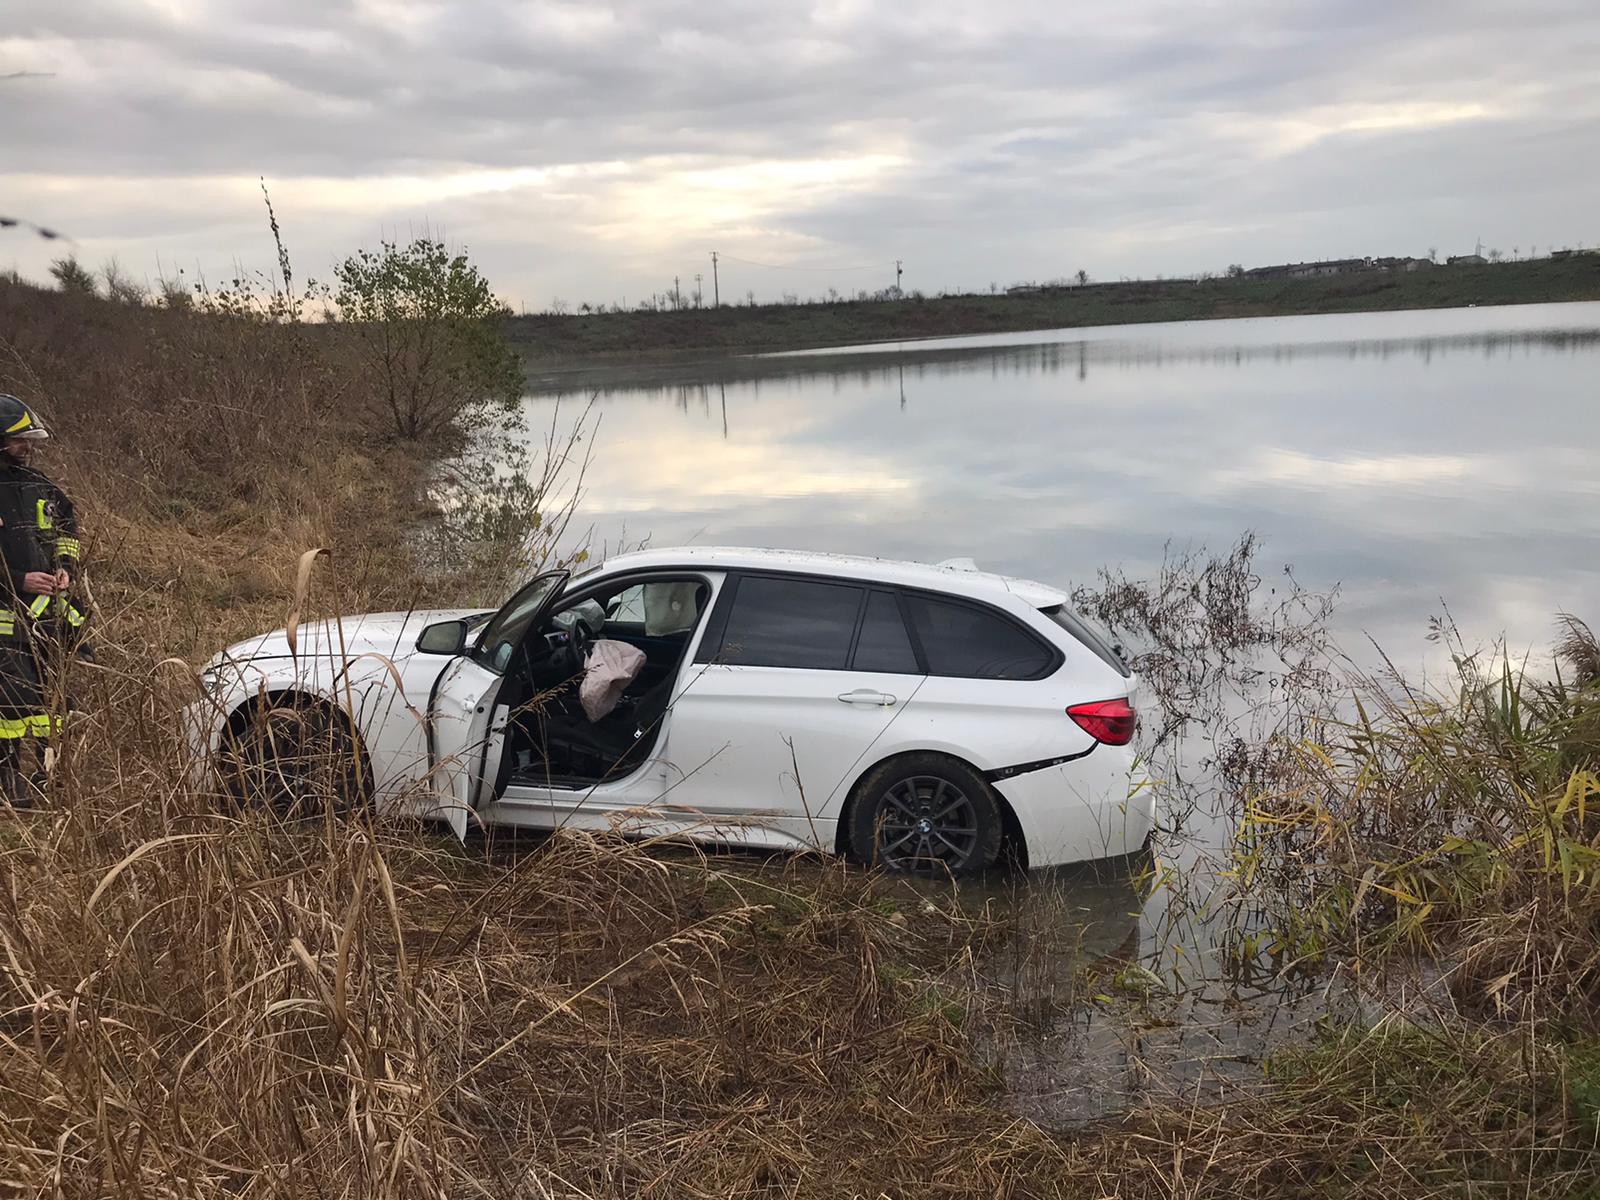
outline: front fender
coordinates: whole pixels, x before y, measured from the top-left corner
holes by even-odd
[[[290,694],[312,697],[347,714],[366,752],[379,804],[388,804],[407,792],[428,773],[424,717],[429,688],[447,660],[430,660],[403,671],[385,656],[367,653],[343,663],[325,658],[291,658],[221,659],[206,668],[206,695],[187,710],[188,737],[196,752],[207,759],[221,748],[231,719],[262,695],[279,696]]]

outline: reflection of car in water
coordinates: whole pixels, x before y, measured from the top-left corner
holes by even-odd
[[[283,730],[260,736],[273,714],[297,713],[303,728],[337,732],[362,750],[379,804],[439,815],[464,834],[470,813],[486,824],[677,834],[764,847],[838,850],[901,868],[970,873],[994,863],[1005,843],[1034,866],[1121,855],[1143,844],[1153,820],[1147,793],[1130,782],[1136,681],[1119,656],[1072,611],[1060,590],[971,569],[789,552],[698,548],[626,554],[574,579],[558,570],[532,580],[498,611],[366,615],[300,629],[297,657],[283,631],[238,644],[207,665],[208,704],[197,707],[205,750],[287,763],[295,740]]]
[[[1098,973],[1139,961],[1145,929],[1144,906],[1153,857],[1148,848],[1118,857],[1053,866],[1022,873],[1001,869],[962,879],[955,890],[930,879],[902,878],[892,882],[906,896],[921,895],[941,905],[953,900],[961,911],[1010,932],[990,948],[1000,955],[1019,954],[1048,961],[1051,972],[1064,978],[1092,964]]]

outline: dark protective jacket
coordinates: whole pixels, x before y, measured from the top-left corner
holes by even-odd
[[[23,579],[34,570],[49,573],[65,568],[76,580],[81,553],[76,516],[71,500],[42,473],[0,452],[0,632],[0,739],[49,732],[40,666],[48,648],[71,646],[81,638],[84,617],[71,595],[52,597],[30,592]]]

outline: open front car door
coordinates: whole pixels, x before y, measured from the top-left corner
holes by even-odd
[[[541,574],[520,589],[484,627],[474,645],[455,658],[439,675],[429,700],[427,716],[429,763],[437,814],[445,819],[459,838],[465,838],[470,813],[491,798],[486,794],[497,774],[507,715],[497,703],[505,676],[522,655],[526,639],[536,633],[570,575],[560,570]]]

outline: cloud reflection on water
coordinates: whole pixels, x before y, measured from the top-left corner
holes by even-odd
[[[1075,330],[812,355],[674,365],[564,383],[598,387],[603,420],[585,510],[601,539],[648,534],[654,543],[765,544],[933,560],[971,554],[985,567],[1060,582],[1086,579],[1104,562],[1151,570],[1168,542],[1223,546],[1249,527],[1265,537],[1264,574],[1290,563],[1313,590],[1342,585],[1339,640],[1362,659],[1366,632],[1404,661],[1421,661],[1427,618],[1447,602],[1471,640],[1506,633],[1515,647],[1543,647],[1557,609],[1592,613],[1600,578],[1594,499],[1600,483],[1600,418],[1593,403],[1600,370],[1600,303]]]

